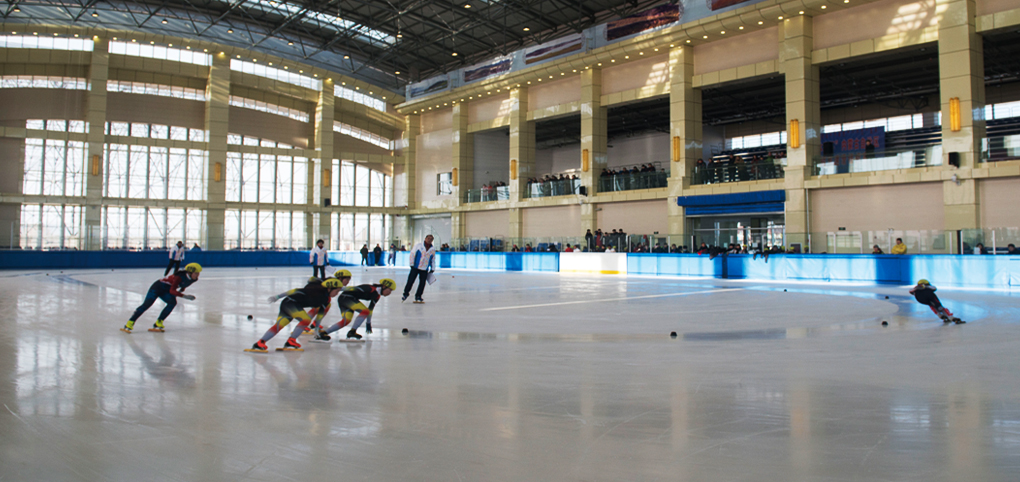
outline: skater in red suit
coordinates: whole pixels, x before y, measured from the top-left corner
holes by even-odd
[[[267,341],[271,339],[282,329],[295,319],[299,322],[284,345],[283,350],[301,350],[301,345],[297,342],[297,338],[311,322],[311,318],[304,308],[319,308],[316,322],[320,321],[330,303],[331,299],[342,291],[342,282],[336,278],[330,278],[324,281],[320,281],[315,277],[303,288],[289,290],[282,294],[271,296],[268,301],[272,303],[282,298],[279,315],[275,324],[247,351],[264,352],[268,351]]]
[[[155,282],[151,285],[143,303],[136,310],[129,320],[121,330],[126,333],[131,333],[136,321],[146,310],[150,308],[157,298],[162,299],[166,304],[155,323],[148,331],[159,332],[164,332],[163,322],[175,308],[178,297],[194,301],[195,296],[182,293],[186,288],[198,280],[203,267],[196,263],[187,264],[184,270],[178,270],[171,275]]]
[[[945,323],[953,322],[959,324],[966,323],[959,318],[956,317],[947,309],[943,306],[935,293],[937,288],[929,283],[927,279],[920,279],[915,287],[910,290],[910,293],[914,295],[916,300],[920,303],[929,306],[934,313]]]
[[[383,297],[389,296],[397,286],[393,279],[381,279],[378,284],[364,284],[344,291],[336,301],[342,312],[343,319],[324,331],[320,331],[315,335],[315,340],[326,341],[330,339],[329,334],[337,331],[354,321],[353,325],[346,335],[347,339],[359,339],[363,337],[355,332],[362,323],[366,322],[366,332],[371,334],[371,315],[378,301]],[[365,306],[361,301],[370,301],[369,306]],[[356,313],[358,315],[357,319],[353,319]]]
[[[351,272],[345,269],[339,269],[331,277],[341,280],[342,286],[345,287],[349,284],[352,278]],[[318,332],[321,328],[318,321],[312,321],[303,334],[312,334]],[[307,310],[309,317],[318,320],[322,318],[317,316],[319,313],[319,308],[312,308]],[[328,313],[330,306],[328,305],[322,312],[323,317]],[[312,277],[309,281],[310,282],[316,278]],[[342,289],[346,292],[346,287]]]

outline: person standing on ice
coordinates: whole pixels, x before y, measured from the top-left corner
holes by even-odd
[[[328,259],[328,252],[324,247],[324,240],[320,239],[316,241],[316,247],[311,250],[310,255],[310,263],[313,267],[313,277],[317,277],[321,280],[326,279],[325,266],[329,264]]]
[[[136,310],[129,320],[121,330],[126,333],[131,333],[136,321],[146,310],[150,308],[157,298],[162,299],[166,304],[150,331],[155,332],[164,332],[164,321],[174,309],[177,303],[176,297],[180,297],[189,300],[194,300],[195,296],[182,293],[186,288],[198,280],[202,268],[197,262],[186,265],[184,270],[178,270],[173,274],[153,283],[150,287],[144,301]]]
[[[302,350],[301,345],[297,342],[297,338],[311,322],[311,318],[304,308],[317,308],[317,313],[315,321],[319,324],[329,307],[332,298],[338,295],[343,287],[341,280],[336,278],[330,278],[323,281],[314,278],[302,288],[293,289],[281,294],[269,296],[269,302],[274,304],[277,300],[282,299],[277,320],[271,328],[247,351],[260,352],[268,352],[268,347],[266,343],[282,329],[295,319],[299,321],[284,346],[283,351]]]
[[[436,250],[432,243],[434,238],[431,234],[426,236],[423,242],[415,245],[409,255],[410,261],[410,272],[403,291],[402,302],[406,300],[410,293],[411,288],[414,286],[415,279],[418,278],[418,286],[414,300],[415,303],[424,303],[423,295],[428,275],[434,271],[435,267],[434,262]]]
[[[909,291],[919,303],[929,306],[934,313],[945,323],[953,322],[959,324],[966,323],[959,318],[955,317],[947,308],[943,307],[935,292],[937,288],[929,283],[927,279],[920,279],[915,287]]]
[[[180,264],[184,258],[186,250],[182,241],[178,241],[174,247],[172,247],[169,253],[169,263],[164,273],[164,277],[173,271],[174,272],[180,269]]]

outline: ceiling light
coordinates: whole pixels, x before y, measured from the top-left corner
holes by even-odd
[[[317,74],[313,74],[313,77],[317,78]]]
[[[824,5],[823,5],[819,8],[824,9],[828,8]]]
[[[267,64],[271,66],[274,64],[271,62],[270,62]]]
[[[530,28],[529,27],[525,27],[524,26],[523,31],[526,31],[524,32],[530,31]]]
[[[99,16],[97,12],[95,10],[92,14],[92,17],[97,17]]]
[[[284,70],[289,70],[289,66],[284,66]]]
[[[173,44],[172,43],[167,45],[170,47],[173,47]]]
[[[724,31],[720,31],[722,32],[720,33],[724,35],[726,32]]]
[[[293,41],[287,43],[289,44],[287,45],[291,46],[295,43],[291,42]]]
[[[657,48],[656,48],[653,50],[657,52],[660,50]]]
[[[844,3],[849,3],[849,0],[844,0]]]
[[[703,39],[708,39],[708,37],[709,36],[705,35],[704,34]]]
[[[234,33],[233,29],[229,29],[228,28],[227,33],[230,34]]]
[[[154,45],[155,43],[154,41],[150,41],[150,45]]]
[[[299,73],[303,73],[303,70],[299,70]]]
[[[758,21],[758,24],[761,25],[763,24],[763,21]]]
[[[349,55],[344,55],[344,57],[343,57],[345,60],[350,58]]]
[[[615,63],[615,59],[611,59],[611,63]]]
[[[57,33],[52,34],[55,36],[56,36],[60,35]]]
[[[783,20],[784,17],[783,16],[779,16],[778,19],[779,20]]]
[[[20,8],[15,7],[13,11],[17,13],[20,12]]]
[[[467,9],[471,8],[470,4],[465,4],[464,7],[465,8]]]
[[[575,69],[573,69],[573,72],[575,73],[578,71]]]
[[[456,57],[458,55],[455,51],[454,53],[453,51],[452,56]]]
[[[242,57],[239,55],[235,56],[239,59]]]
[[[399,34],[399,32],[396,36],[396,38],[402,38],[402,34]]]
[[[744,26],[739,26],[738,28],[739,30],[743,30],[744,28]]]
[[[399,71],[395,71],[395,75],[400,75],[401,72]]]
[[[673,46],[674,48],[674,44],[670,44],[671,49]]]
[[[687,42],[685,43],[691,43],[691,40],[689,39],[685,41]]]
[[[160,22],[163,24],[167,24],[169,22],[165,19],[164,19]]]
[[[629,59],[629,56],[625,56],[625,59]]]
[[[74,37],[77,38],[79,37],[79,34],[74,34]]]
[[[597,66],[602,66],[602,63],[598,63]]]
[[[806,12],[803,11],[799,11],[799,14],[802,15]]]

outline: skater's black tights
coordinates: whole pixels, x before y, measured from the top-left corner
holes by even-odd
[[[136,321],[145,311],[151,307],[157,298],[162,299],[166,304],[166,305],[158,317],[159,320],[165,320],[173,310],[177,303],[176,297],[168,292],[158,293],[154,290],[149,290],[143,303],[136,310],[130,319],[132,321]]]

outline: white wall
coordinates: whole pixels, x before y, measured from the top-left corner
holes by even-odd
[[[580,205],[564,206],[538,208],[523,209],[523,237],[551,237],[574,236],[584,236],[584,231],[580,229]]]
[[[545,174],[555,173],[559,173],[571,170],[580,170],[581,154],[580,144],[573,144],[557,148],[536,150],[535,155],[535,164],[534,177],[539,177]]]
[[[670,157],[670,142],[668,133],[649,133],[631,137],[617,137],[608,142],[614,147],[608,148],[608,157],[607,166],[611,168],[654,162],[660,162],[661,168],[668,169]]]
[[[451,219],[449,215],[439,217],[433,217],[423,218],[419,217],[413,218],[414,226],[413,236],[411,240],[407,240],[408,250],[415,244],[422,241],[426,235],[431,234],[434,236],[434,245],[438,247],[445,243],[451,243]]]
[[[622,229],[629,234],[652,234],[656,232],[664,235],[668,230],[667,215],[667,200],[652,200],[648,201],[624,202],[599,204],[597,214],[597,227],[606,232],[610,232],[614,229]]]
[[[489,211],[468,212],[464,213],[465,227],[465,234],[469,237],[507,237],[509,229],[509,214],[507,210],[495,210]]]
[[[847,231],[860,231],[893,229],[900,230],[943,230],[944,226],[943,186],[941,182],[887,185],[810,190],[809,206],[812,232],[835,232],[840,227],[845,227]]]

